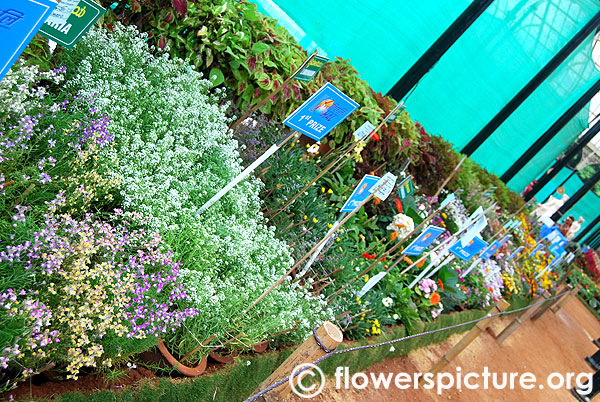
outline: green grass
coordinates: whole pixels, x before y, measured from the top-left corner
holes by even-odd
[[[157,381],[142,381],[138,386],[118,391],[103,390],[89,394],[79,393],[64,393],[55,400],[63,402],[135,402],[172,401],[176,402],[199,401],[242,401],[254,392],[260,383],[270,375],[292,352],[293,348],[283,350],[239,358],[234,364],[227,366],[215,373],[192,379],[173,380],[164,378]],[[321,367],[327,375],[333,375],[336,366],[348,366],[351,372],[361,371],[384,359],[405,356],[411,351],[428,345],[442,342],[453,334],[467,331],[473,325],[469,325],[451,330],[425,336],[394,344],[395,351],[390,352],[390,345],[336,356],[322,362]],[[471,310],[441,316],[433,323],[420,323],[415,332],[428,331],[470,321],[485,316],[485,311]],[[404,327],[400,326],[383,330],[382,335],[353,343],[351,347],[381,342],[406,336]],[[517,308],[528,303],[520,300],[512,300],[511,308]]]

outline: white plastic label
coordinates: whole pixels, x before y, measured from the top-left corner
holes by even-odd
[[[397,178],[398,177],[388,172],[369,190],[372,194],[374,192],[376,197],[382,200],[382,201],[386,199],[390,195],[394,188]]]
[[[71,14],[77,6],[81,0],[63,0],[59,2],[59,3],[48,18],[47,17],[46,23],[61,25],[65,23]]]
[[[363,141],[375,128],[375,127],[371,122],[367,121],[364,122],[353,134],[355,138],[359,141]]]

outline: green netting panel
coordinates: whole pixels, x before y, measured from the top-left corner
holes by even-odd
[[[592,58],[592,48],[594,37],[592,33],[538,89],[533,92],[521,106],[506,120],[472,156],[474,160],[480,162],[491,172],[501,175],[575,102],[599,79],[600,73],[595,67]],[[530,181],[570,144],[574,141],[587,125],[589,107],[581,111],[579,118],[575,118],[560,132],[521,170],[519,175],[509,182],[509,187],[518,192],[522,191]]]
[[[600,2],[593,0],[496,0],[448,51],[418,85],[406,103],[411,116],[420,121],[427,131],[440,135],[461,148],[480,131],[600,9]],[[375,90],[385,92],[395,83],[470,3],[462,0],[432,0],[392,2],[376,1],[368,2],[332,0],[327,1],[255,0],[267,14],[279,19],[306,47],[323,49],[330,56],[350,58],[360,74]],[[501,174],[588,88],[598,75],[591,61],[590,38],[497,130],[475,155],[474,159],[493,172]],[[520,192],[580,131],[582,119],[573,119],[572,126],[566,127],[539,157],[534,159],[510,186]]]
[[[331,57],[349,58],[356,69],[375,91],[386,93],[396,82],[462,12],[471,3],[464,0],[434,0],[400,1],[376,0],[369,1],[355,0],[328,0],[324,1],[306,0],[251,0],[256,3],[260,11],[276,19],[308,50],[318,47],[321,53]]]
[[[582,230],[597,217],[600,212],[598,208],[599,202],[599,198],[590,191],[577,203],[567,212],[567,215],[563,219],[570,215],[572,215],[576,220],[580,216],[584,217],[585,221],[582,225],[581,230]],[[560,171],[555,178],[550,181],[537,195],[536,198],[541,202],[565,180],[571,172],[571,170],[565,168]],[[565,193],[572,197],[583,184],[582,180],[577,175],[573,175],[564,185]],[[555,197],[560,198],[556,194]]]

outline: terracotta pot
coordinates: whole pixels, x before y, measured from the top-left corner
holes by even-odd
[[[178,371],[182,374],[189,377],[194,377],[199,376],[205,372],[207,365],[207,360],[206,356],[203,356],[201,362],[195,367],[190,367],[183,364],[176,359],[169,351],[163,341],[160,341],[157,346],[159,350],[162,355],[168,362],[172,366]]]
[[[257,353],[261,353],[265,352],[269,344],[269,340],[265,341],[252,345],[255,352]]]
[[[238,354],[234,352],[234,353],[226,355],[220,354],[219,352],[215,351],[211,351],[209,355],[212,359],[219,363],[226,364],[230,364],[234,362],[234,357]]]

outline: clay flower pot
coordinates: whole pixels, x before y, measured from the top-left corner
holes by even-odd
[[[203,356],[201,362],[195,367],[190,367],[183,364],[172,355],[167,348],[163,341],[160,341],[157,346],[160,352],[165,359],[178,371],[182,374],[189,377],[194,377],[199,376],[205,372],[207,365],[207,360],[206,356]]]

